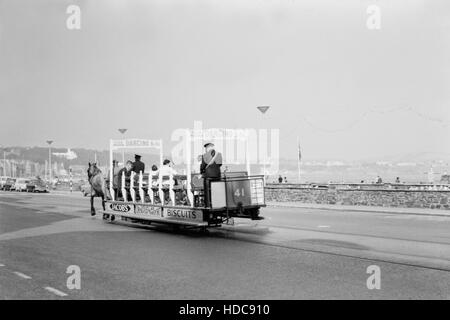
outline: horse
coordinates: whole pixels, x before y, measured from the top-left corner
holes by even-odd
[[[90,184],[91,188],[91,216],[95,216],[96,212],[94,206],[94,197],[102,197],[102,202],[103,210],[105,210],[105,198],[107,194],[106,189],[106,185],[104,177],[101,170],[98,168],[96,163],[90,163],[89,161],[88,167],[89,165],[87,172],[88,176],[88,180]]]

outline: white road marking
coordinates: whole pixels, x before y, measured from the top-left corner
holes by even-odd
[[[318,228],[330,228],[330,226],[326,225],[319,225]]]
[[[45,290],[46,288],[46,290],[55,294],[62,297],[67,296],[67,294],[54,288],[50,287],[44,287]]]
[[[0,267],[4,267],[5,265],[0,263]]]
[[[13,273],[20,277],[24,279],[31,279],[31,277],[27,275],[20,272],[18,272],[14,271]]]

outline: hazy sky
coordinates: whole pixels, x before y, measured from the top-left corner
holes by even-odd
[[[58,147],[108,148],[108,138],[119,138],[118,127],[130,128],[126,137],[163,138],[168,145],[171,133],[177,128],[192,128],[194,120],[202,120],[205,127],[250,128],[279,128],[281,158],[296,157],[296,137],[300,136],[304,158],[335,158],[349,159],[417,152],[450,152],[450,1],[446,0],[321,0],[197,0],[193,1],[113,0],[65,1],[59,0],[0,0],[0,145],[44,146],[47,139],[53,139]],[[68,30],[66,9],[71,3],[81,7],[81,30]],[[381,30],[368,30],[366,8],[373,3],[381,8]],[[256,109],[257,105],[271,105],[271,109],[262,117]]]

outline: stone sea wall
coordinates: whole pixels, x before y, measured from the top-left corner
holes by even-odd
[[[445,186],[426,186],[404,185],[398,187],[390,185],[367,185],[363,186],[359,185],[305,185],[283,184],[268,184],[265,189],[266,201],[311,203],[322,204],[351,205],[376,206],[393,207],[440,209],[449,210],[449,204],[450,188]]]

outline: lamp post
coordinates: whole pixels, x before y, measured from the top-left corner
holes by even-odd
[[[126,128],[119,128],[118,130],[122,135],[123,137],[124,135],[127,130]],[[124,151],[122,148],[122,163],[124,166]]]
[[[3,172],[2,170],[3,176],[6,176],[6,153],[5,149],[6,150],[4,146],[2,146],[4,145],[0,146],[3,150]]]
[[[53,142],[53,140],[48,140],[46,141],[49,146],[49,175],[50,189],[52,185],[52,176],[51,159],[51,145]]]
[[[72,173],[72,167],[69,167],[69,181],[70,193],[72,193],[73,189]]]
[[[264,186],[266,183],[266,160],[267,162],[266,156],[267,152],[264,153],[263,166],[264,182]],[[257,108],[261,113],[263,115],[267,112],[270,107],[271,106],[258,106]],[[259,143],[259,146],[261,146],[261,143]],[[259,138],[259,133],[258,136]],[[267,143],[266,146],[267,148]]]
[[[301,161],[301,154],[300,141],[298,135],[297,138],[297,160],[298,178],[298,182],[300,185],[301,181],[300,171]]]

